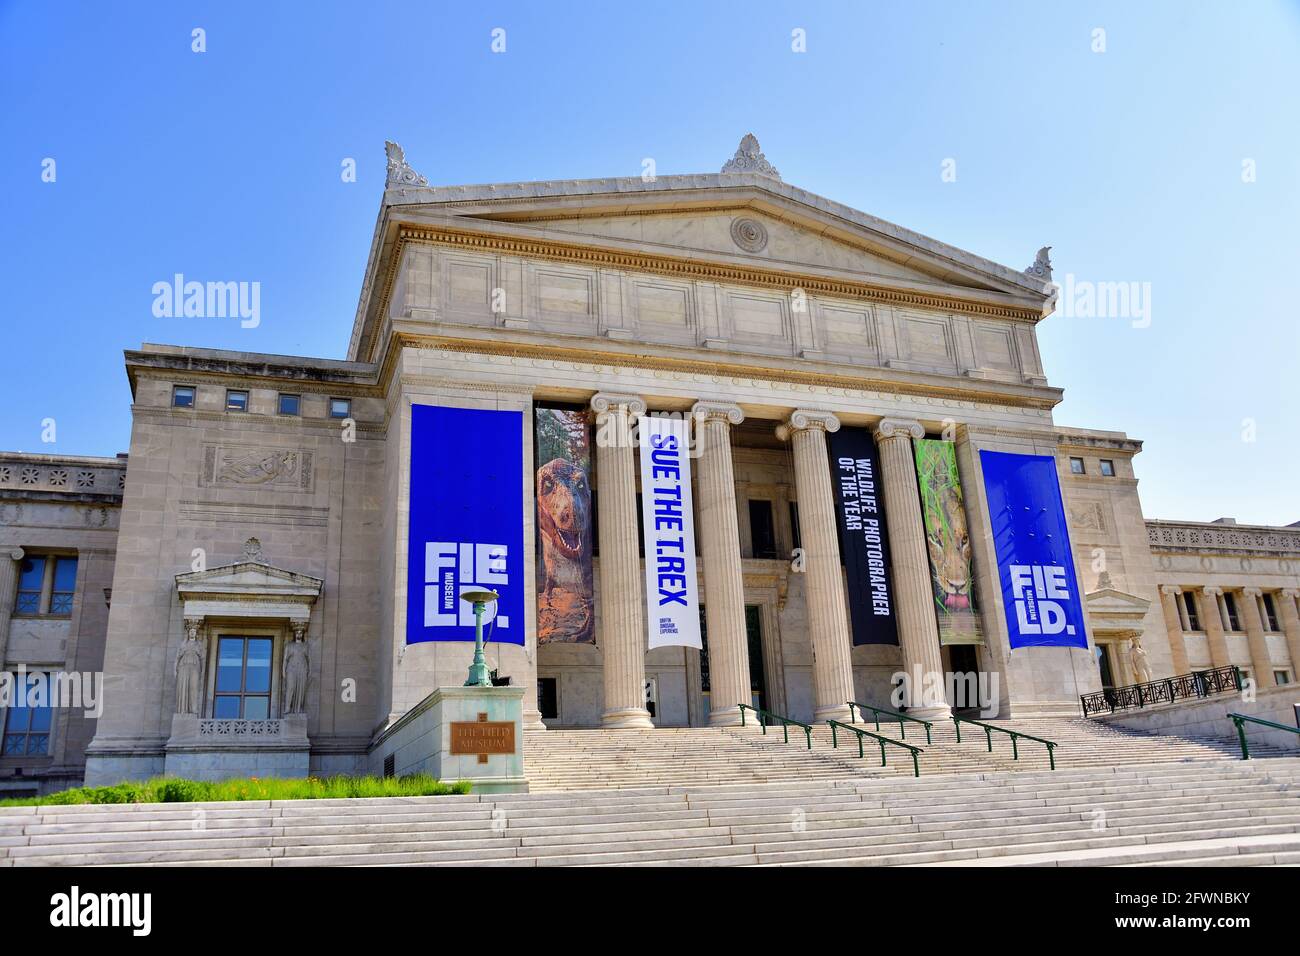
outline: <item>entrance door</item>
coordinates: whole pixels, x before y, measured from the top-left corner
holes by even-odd
[[[959,699],[949,702],[956,710],[981,710],[986,703],[980,698],[981,688],[979,678],[979,667],[977,646],[965,644],[954,644],[948,646],[950,668],[955,677],[954,688]]]
[[[746,636],[747,640],[752,705],[764,709],[769,709],[769,705],[764,664],[761,616],[761,607],[757,605],[745,605]],[[698,653],[698,697],[702,704],[696,723],[701,726],[707,726],[710,700],[709,645],[704,609],[701,605],[700,616],[702,648]]]
[[[1111,656],[1111,644],[1097,643],[1096,650],[1101,680],[1103,690],[1112,690],[1116,685],[1114,678],[1114,671]]]

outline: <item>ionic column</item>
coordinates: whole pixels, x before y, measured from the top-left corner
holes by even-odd
[[[807,593],[808,619],[813,655],[814,719],[819,722],[831,719],[845,721],[851,719],[847,702],[854,698],[851,658],[851,642],[825,433],[837,431],[841,424],[832,413],[798,409],[776,430],[779,438],[792,442]]]
[[[710,679],[710,725],[732,725],[741,723],[738,703],[750,704],[752,698],[744,604],[743,576],[740,551],[730,428],[743,422],[743,411],[734,404],[700,401],[691,409],[697,423],[697,441],[701,452],[698,461],[698,494]]]
[[[906,687],[908,712],[924,719],[946,718],[952,714],[946,701],[924,701],[923,691],[928,675],[943,675],[943,670],[924,525],[917,485],[917,475],[912,440],[922,438],[926,431],[917,421],[884,419],[876,425],[875,434],[880,453],[897,622],[904,669],[908,676]]]
[[[597,415],[596,445],[599,516],[601,626],[600,630],[605,700],[602,724],[610,728],[653,728],[644,700],[646,634],[636,508],[636,467],[631,431],[633,420],[646,412],[646,403],[637,396],[599,393],[590,402]]]
[[[1218,668],[1230,666],[1231,662],[1224,631],[1223,616],[1219,600],[1223,590],[1217,587],[1207,587],[1202,589],[1203,600],[1201,609],[1211,660],[1211,667]],[[1206,607],[1207,602],[1211,607]]]
[[[1171,585],[1161,585],[1160,590],[1163,616],[1165,621],[1170,649],[1173,672],[1174,676],[1189,673],[1189,666],[1184,637],[1184,628],[1178,596],[1182,592],[1179,587]]]
[[[1297,610],[1297,599],[1300,595],[1300,591],[1293,589],[1287,589],[1278,593],[1277,598],[1278,611],[1285,636],[1290,658],[1293,679],[1300,679],[1300,614]]]
[[[1258,588],[1246,588],[1241,591],[1242,598],[1244,621],[1250,655],[1257,688],[1266,688],[1274,686],[1273,669],[1259,607],[1259,601],[1262,591]]]
[[[7,648],[11,620],[15,605],[20,563],[26,555],[21,547],[11,546],[0,551],[0,669],[5,668]]]

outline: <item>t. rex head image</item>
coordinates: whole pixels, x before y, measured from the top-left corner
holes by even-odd
[[[590,499],[586,474],[573,463],[560,459],[554,459],[541,467],[537,474],[537,506],[539,529],[542,536],[544,550],[574,560],[584,557],[590,551]]]
[[[927,536],[927,545],[937,581],[943,592],[943,605],[951,611],[970,609],[969,576],[971,549],[964,510],[958,492],[950,486],[942,487],[938,496],[942,514],[942,530]]]

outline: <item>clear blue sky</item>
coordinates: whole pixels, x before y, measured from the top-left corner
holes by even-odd
[[[1151,322],[1054,316],[1038,327],[1049,381],[1067,390],[1058,423],[1127,431],[1147,444],[1136,462],[1147,516],[1285,523],[1300,519],[1297,314],[1286,285],[1300,266],[1300,11],[1295,3],[589,3],[0,3],[0,252],[6,311],[0,448],[109,455],[129,446],[129,393],[120,353],[147,341],[328,357],[344,356],[384,176],[383,139],[402,142],[413,165],[437,184],[639,175],[643,157],[654,157],[660,174],[716,171],[750,129],[788,182],[1009,265],[1026,267],[1040,244],[1052,244],[1058,278],[1151,283]],[[260,281],[262,325],[249,330],[228,319],[155,319],[151,285],[178,272],[197,279]],[[355,157],[359,181],[342,183],[339,164]],[[206,29],[207,53],[191,53],[192,28]],[[57,443],[41,443],[42,419],[56,419]],[[506,29],[506,53],[490,52],[494,27]],[[793,29],[806,30],[807,53],[791,52]],[[44,158],[56,160],[57,182],[41,182]],[[957,181],[942,182],[941,163],[956,160]],[[1256,182],[1241,181],[1245,159],[1255,161]],[[1095,28],[1105,29],[1105,53],[1093,52]],[[1254,420],[1255,441],[1242,441],[1245,419]]]

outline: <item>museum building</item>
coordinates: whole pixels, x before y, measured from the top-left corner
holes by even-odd
[[[1234,664],[1262,689],[1295,682],[1300,659],[1300,528],[1144,520],[1132,464],[1142,445],[1120,432],[1057,427],[1035,330],[1052,312],[1051,265],[1045,248],[1025,270],[1000,265],[787,184],[749,135],[718,174],[431,187],[389,143],[387,178],[345,361],[148,344],[124,354],[133,400],[129,452],[112,459],[0,452],[0,670],[27,682],[46,674],[102,675],[101,713],[43,702],[1,709],[0,796],[173,773],[198,776],[376,772],[375,741],[436,688],[464,682],[473,622],[458,593],[479,586],[500,593],[489,615],[487,657],[497,681],[523,687],[525,729],[707,726],[737,723],[740,703],[803,720],[847,719],[848,700],[888,705],[901,671],[903,704],[922,717],[974,706],[1003,717],[1078,716],[1084,694]],[[952,681],[927,695],[927,676],[980,674],[956,697]]]

